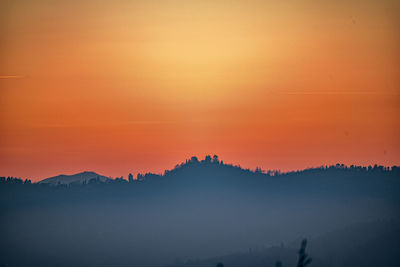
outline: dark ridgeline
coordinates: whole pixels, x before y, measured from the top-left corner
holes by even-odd
[[[64,182],[63,177],[55,179],[56,183],[35,183],[15,178],[0,178],[0,264],[10,266],[164,266],[172,262],[169,266],[183,266],[188,267],[215,266],[216,262],[224,263],[227,267],[250,266],[296,266],[296,255],[300,237],[307,236],[310,241],[308,249],[313,256],[313,266],[397,266],[397,256],[400,252],[399,238],[400,168],[379,166],[367,167],[336,165],[286,173],[275,171],[249,170],[223,163],[216,157],[207,156],[203,161],[195,157],[162,174],[138,174],[136,179],[129,173],[128,178],[106,179],[96,173],[86,172],[73,177],[73,183]],[[274,246],[283,242],[288,245]],[[306,256],[303,261],[304,267],[307,262]],[[82,181],[76,177],[86,177]]]
[[[312,262],[312,258],[309,258],[305,251],[307,243],[307,241],[308,240],[304,239],[301,244],[300,251],[299,249],[298,255],[299,253],[299,258],[297,263],[297,267],[305,267],[311,263]],[[277,261],[275,264],[275,267],[282,267],[282,265],[281,261]],[[219,263],[215,266],[218,267],[223,267],[225,266],[221,263]]]

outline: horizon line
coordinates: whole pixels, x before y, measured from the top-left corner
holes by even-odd
[[[193,163],[205,163],[208,156],[210,161],[206,163],[218,164],[228,166],[236,167],[241,169],[250,171],[255,172],[259,171],[264,174],[271,173],[287,174],[309,170],[333,167],[350,168],[367,168],[382,167],[385,169],[391,170],[394,167],[399,167],[400,169],[400,164],[390,165],[381,165],[376,163],[367,165],[362,165],[338,163],[329,165],[325,164],[314,166],[307,167],[299,169],[295,169],[284,171],[280,169],[264,169],[258,166],[253,169],[244,167],[239,164],[227,163],[222,160],[221,161],[217,155],[206,155],[201,161],[197,156],[193,156],[180,163],[176,164],[173,168],[165,169],[161,172],[154,172],[150,171],[144,172],[137,172],[136,177],[139,174],[143,175],[148,174],[153,174],[163,176],[168,172],[178,168],[187,164],[195,157],[198,161]],[[114,180],[125,176],[113,176],[103,175],[94,170],[83,170],[75,173],[70,174],[60,173],[53,176],[43,178],[39,178],[35,183],[39,182],[45,179],[63,175],[70,176],[87,172],[92,172],[97,174]],[[23,179],[23,178],[15,176],[10,176],[0,175],[0,177],[9,178],[7,177],[18,178],[24,180],[32,180],[28,178]],[[217,156],[218,162],[213,162],[214,156]],[[132,174],[130,171],[127,175]]]

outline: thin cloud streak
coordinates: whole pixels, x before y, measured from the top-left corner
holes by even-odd
[[[0,75],[0,79],[20,79],[25,77],[21,75]]]
[[[279,92],[280,94],[299,95],[324,95],[322,94],[330,95],[334,95],[349,94],[353,95],[354,94],[387,94],[396,95],[400,93],[396,92],[386,92],[368,91],[348,91],[338,92],[328,91],[326,92],[322,91],[308,92],[300,91],[298,92]]]
[[[138,125],[144,125],[165,124],[172,124],[176,122],[170,121],[121,121],[123,122],[103,123],[75,123],[71,124],[65,123],[66,124],[48,123],[36,123],[31,125],[32,128],[78,128],[87,127],[85,128],[92,127],[106,127],[104,126],[113,127],[117,126]]]

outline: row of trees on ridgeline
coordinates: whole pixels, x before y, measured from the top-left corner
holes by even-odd
[[[106,182],[104,183],[132,183],[145,180],[151,178],[155,178],[164,176],[168,176],[183,169],[192,167],[197,165],[202,166],[218,165],[230,169],[236,169],[260,175],[271,176],[284,176],[293,175],[316,174],[325,171],[336,172],[340,172],[344,171],[349,172],[356,172],[375,173],[373,174],[388,172],[392,172],[400,175],[400,166],[396,166],[388,167],[375,164],[374,166],[363,166],[351,165],[349,166],[344,164],[328,165],[312,168],[287,172],[282,172],[279,170],[270,170],[266,171],[259,167],[255,168],[254,170],[242,168],[240,165],[226,164],[216,155],[212,156],[208,155],[202,160],[200,160],[195,156],[194,156],[182,163],[178,164],[171,170],[165,170],[164,174],[144,173],[146,174],[138,173],[135,179],[132,173],[128,173],[128,181],[122,176]],[[32,184],[31,179],[24,179],[8,176],[10,177],[0,177],[0,184],[6,183],[9,184]],[[93,178],[87,183],[97,183],[101,182],[99,178]]]

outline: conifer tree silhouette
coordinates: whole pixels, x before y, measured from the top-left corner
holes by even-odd
[[[308,257],[308,254],[305,252],[307,244],[307,240],[305,239],[303,240],[302,241],[301,246],[298,252],[299,256],[297,267],[305,267],[311,263],[312,262],[312,258]],[[283,266],[280,260],[275,263],[275,267],[281,267]]]
[[[299,256],[298,263],[297,262],[297,267],[305,267],[311,263],[312,262],[312,258],[308,257],[308,256],[305,251],[306,249],[307,244],[307,240],[305,239],[304,239],[301,244],[301,246],[299,252],[298,251]]]

